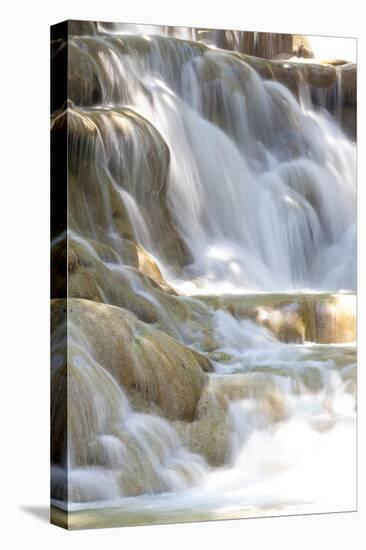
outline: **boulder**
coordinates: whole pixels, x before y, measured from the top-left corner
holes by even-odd
[[[79,299],[68,299],[68,323],[76,327],[87,341],[94,359],[111,374],[123,388],[136,390],[148,401],[155,403],[163,412],[166,417],[173,420],[180,419],[191,420],[195,418],[197,405],[208,376],[203,372],[212,370],[209,360],[199,353],[183,345],[153,327],[139,321],[132,313],[117,307]],[[62,307],[62,301],[56,300],[54,307]]]
[[[202,393],[201,398],[198,405],[196,417],[193,422],[174,422],[174,425],[184,445],[194,452],[204,457],[208,464],[214,467],[224,466],[230,460],[232,443],[231,438],[232,429],[230,417],[228,413],[228,401],[220,395],[216,395],[212,388],[211,381]]]

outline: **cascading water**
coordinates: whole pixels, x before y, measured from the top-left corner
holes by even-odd
[[[80,111],[86,123],[94,121],[101,135],[104,147],[104,162],[113,166],[116,178],[121,177],[127,163],[132,187],[130,193],[144,203],[148,185],[143,187],[139,153],[144,145],[134,134],[127,150],[122,151],[118,136],[118,109],[128,107],[152,123],[156,135],[150,134],[153,142],[162,138],[169,148],[170,162],[167,177],[167,200],[177,227],[194,259],[180,274],[180,278],[196,281],[188,287],[192,293],[195,286],[210,293],[224,290],[236,292],[254,289],[272,291],[311,288],[336,291],[355,290],[354,244],[347,241],[354,235],[355,187],[355,146],[342,132],[335,121],[325,114],[300,105],[282,84],[262,80],[253,68],[227,52],[206,48],[202,50],[195,45],[160,36],[101,36],[72,39],[69,46],[93,61],[93,68],[101,85],[101,107],[91,112]],[[341,260],[324,272],[323,265],[332,250],[336,250]],[[141,233],[142,225],[132,205],[127,204],[135,231]],[[149,249],[159,258],[159,249]],[[133,158],[123,159],[126,152]]]
[[[67,353],[60,353],[62,325],[55,332],[53,372],[55,403],[61,403],[65,396],[60,379],[67,376],[67,432],[57,421],[57,406],[52,421],[56,427],[53,484],[53,503],[78,513],[76,525],[119,524],[309,511],[349,510],[354,508],[356,359],[355,350],[356,226],[355,146],[326,108],[314,108],[308,84],[302,83],[298,100],[283,83],[263,79],[241,55],[189,40],[211,41],[198,31],[162,29],[155,36],[136,27],[98,23],[91,34],[69,36],[69,101],[66,109],[53,113],[52,130],[68,129],[68,336]],[[81,511],[113,507],[106,520]],[[54,241],[55,258],[59,258],[65,237]],[[342,109],[341,91],[336,98],[338,117]],[[179,399],[188,406],[179,409]],[[57,44],[56,56],[64,46]]]

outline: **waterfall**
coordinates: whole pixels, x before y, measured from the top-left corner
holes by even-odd
[[[343,133],[336,122],[325,113],[298,103],[284,85],[263,80],[254,69],[230,53],[171,38],[149,35],[99,35],[70,39],[71,60],[86,57],[94,70],[86,73],[86,95],[80,99],[90,105],[89,89],[95,76],[100,86],[101,105],[76,111],[84,120],[85,125],[94,125],[102,143],[98,168],[106,172],[121,195],[128,191],[132,197],[120,196],[136,232],[140,235],[144,225],[141,216],[152,232],[156,230],[147,213],[148,188],[156,195],[162,192],[152,186],[156,176],[151,170],[150,158],[139,158],[139,151],[147,149],[146,139],[150,140],[148,148],[156,158],[154,170],[164,170],[162,149],[168,147],[169,155],[165,186],[166,198],[175,225],[193,260],[180,271],[180,279],[196,279],[199,293],[205,285],[209,292],[258,290],[270,291],[321,288],[333,291],[355,289],[354,249],[344,244],[351,238],[356,195],[355,184],[355,146]],[[122,125],[130,125],[118,115],[122,108],[131,121],[146,120],[152,125],[148,135],[140,137],[138,128],[130,131],[131,136],[125,144],[119,140]],[[321,268],[330,256],[330,250],[338,250],[337,275],[330,276]],[[159,258],[161,252],[144,238],[148,250]]]
[[[149,521],[156,517],[171,520],[311,511],[347,510],[354,508],[356,364],[355,327],[356,253],[356,143],[342,127],[348,95],[345,72],[337,72],[335,88],[319,89],[298,74],[298,95],[280,79],[265,78],[248,53],[272,57],[292,46],[292,36],[104,23],[81,26],[72,21],[67,44],[57,43],[54,63],[66,47],[68,55],[68,101],[52,114],[52,132],[68,131],[68,229],[52,242],[55,322],[52,369],[52,503],[71,512],[82,523],[81,510],[117,508],[131,523]],[[60,281],[66,257],[68,276],[67,297]]]
[[[248,514],[253,504],[261,510],[278,504],[276,490],[280,492],[287,506],[293,506],[299,499],[313,511],[319,510],[318,500],[340,510],[352,505],[352,481],[355,470],[351,452],[337,455],[341,444],[352,448],[353,441],[355,364],[353,345],[329,346],[319,345],[301,346],[280,343],[269,330],[248,320],[237,321],[230,314],[218,311],[215,321],[221,352],[231,356],[230,362],[215,361],[216,374],[210,379],[208,391],[216,406],[224,399],[227,404],[227,419],[231,429],[226,463],[219,469],[211,469],[203,457],[185,449],[179,436],[181,426],[154,415],[134,412],[127,396],[108,371],[96,361],[86,336],[73,322],[69,320],[68,401],[68,447],[67,468],[68,510],[79,510],[86,506],[117,506],[143,510],[154,502],[158,510],[183,509],[193,505],[205,508],[245,505]],[[52,473],[54,502],[63,505],[66,471],[56,465]],[[342,471],[342,478],[334,493],[334,475],[338,480]],[[55,361],[55,375],[62,366],[59,361]]]

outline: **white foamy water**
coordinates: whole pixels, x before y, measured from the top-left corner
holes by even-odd
[[[210,468],[202,457],[184,450],[172,425],[159,417],[133,412],[125,395],[109,374],[76,344],[71,369],[77,369],[83,393],[78,396],[85,403],[94,403],[92,416],[85,417],[80,410],[75,419],[84,418],[83,445],[96,445],[98,459],[89,457],[90,464],[77,466],[72,442],[69,448],[69,510],[117,507],[130,513],[183,514],[192,508],[219,516],[227,514],[259,515],[270,510],[275,513],[353,510],[355,505],[356,446],[354,381],[356,372],[354,345],[297,345],[279,343],[270,331],[248,320],[238,321],[225,312],[216,313],[216,328],[222,351],[233,355],[230,362],[215,362],[216,374],[210,375],[212,392],[222,392],[229,400],[228,416],[231,427],[231,448],[229,462],[220,468]],[[128,485],[127,476],[141,476],[141,469],[134,470],[133,465],[141,465],[141,456],[144,462],[143,494],[126,498],[123,493]],[[58,467],[53,475],[56,485],[62,487],[65,479]],[[133,454],[126,443],[129,439],[133,441]],[[82,339],[77,330],[73,338]],[[100,466],[91,465],[96,459]],[[114,427],[110,436],[112,418]]]

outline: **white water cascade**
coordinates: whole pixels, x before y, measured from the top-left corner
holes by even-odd
[[[55,334],[53,373],[57,403],[63,400],[58,382],[67,373],[68,397],[67,435],[55,418],[57,449],[53,475],[53,503],[76,513],[82,525],[85,510],[118,509],[118,522],[131,523],[354,509],[356,360],[353,293],[356,289],[356,146],[326,109],[313,106],[306,81],[299,99],[282,83],[264,79],[241,55],[199,42],[197,33],[161,28],[158,35],[142,27],[99,24],[95,34],[69,36],[69,209],[68,230],[69,294],[67,367]],[[193,411],[179,415],[170,403],[175,380],[178,390],[182,367],[199,394]],[[53,129],[64,125],[64,112],[54,113]],[[225,302],[227,296],[245,300],[235,308]],[[171,357],[176,358],[177,382],[169,369]],[[100,314],[100,328],[93,333],[89,327]],[[186,352],[199,371],[187,369]],[[117,316],[125,333],[113,332]],[[127,334],[126,353],[118,346]],[[138,374],[128,379],[127,368]],[[296,335],[287,328],[295,322]],[[172,379],[163,377],[163,367]]]
[[[72,39],[71,45],[93,59],[94,68],[101,84],[101,108],[114,111],[127,106],[145,118],[155,127],[169,148],[170,158],[167,187],[167,198],[177,227],[194,259],[180,274],[180,278],[193,281],[182,287],[191,292],[239,292],[255,289],[268,291],[312,289],[337,290],[355,290],[355,146],[328,114],[299,104],[285,86],[276,82],[263,80],[250,66],[230,53],[196,45],[158,36],[103,36]],[[113,162],[124,162],[115,158],[119,147],[113,128],[108,128],[108,155],[113,155]],[[159,258],[158,249],[149,251]]]

